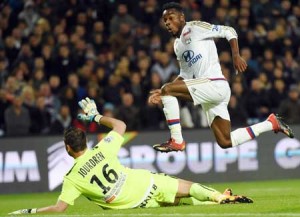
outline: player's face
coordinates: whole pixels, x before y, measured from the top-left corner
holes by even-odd
[[[174,9],[168,9],[163,12],[163,16],[162,16],[167,30],[174,36],[177,37],[179,37],[183,28],[185,24],[185,21],[184,14]]]

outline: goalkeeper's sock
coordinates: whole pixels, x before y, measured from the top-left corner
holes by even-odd
[[[224,195],[218,191],[212,188],[210,188],[206,186],[202,185],[198,183],[193,183],[191,186],[190,191],[190,195],[198,200],[203,202],[204,201],[211,201],[216,202],[220,201],[220,199],[224,197]]]
[[[239,128],[231,132],[231,139],[232,145],[233,147],[244,143],[253,139],[258,136],[262,133],[267,132],[272,130],[272,124],[271,122],[266,120],[266,121],[261,122],[245,128]]]
[[[189,205],[211,205],[218,204],[217,202],[209,201],[200,201],[193,197],[183,197],[185,198],[180,198],[178,204],[178,206]]]
[[[178,101],[176,97],[170,96],[162,96],[161,98],[164,106],[163,110],[170,130],[171,136],[175,141],[176,143],[181,144],[183,141],[182,133],[181,129],[180,118],[180,113]]]

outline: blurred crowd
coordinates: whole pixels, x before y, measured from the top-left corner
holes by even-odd
[[[76,117],[80,110],[76,102],[85,97],[94,98],[102,114],[119,118],[126,122],[129,130],[147,130],[162,129],[166,127],[164,115],[161,107],[147,104],[149,90],[159,88],[165,83],[173,80],[178,74],[179,70],[173,51],[173,39],[165,29],[161,17],[161,7],[165,0],[121,0],[5,0],[0,5],[0,136],[40,135],[59,134],[66,128],[72,125],[82,128],[91,133],[99,130],[95,123],[88,124],[77,121]],[[300,104],[299,100],[300,84],[300,2],[296,0],[180,0],[188,20],[201,20],[215,24],[233,26],[239,35],[239,43],[241,55],[249,63],[246,73],[236,75],[233,67],[229,43],[224,39],[216,40],[222,69],[232,89],[232,94],[229,105],[233,127],[255,123],[266,118],[271,111],[284,115],[287,124],[300,124]],[[181,105],[181,120],[184,128],[192,128],[207,127],[201,108],[187,103]]]

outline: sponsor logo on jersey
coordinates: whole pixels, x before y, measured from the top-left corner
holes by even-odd
[[[194,52],[191,50],[185,50],[187,51],[183,52],[182,57],[185,61],[186,62],[188,63],[188,67],[190,67],[194,64],[203,57],[201,56],[203,55],[199,54],[195,56]]]
[[[212,25],[213,27],[212,26],[212,31],[219,31],[219,26],[217,25]]]

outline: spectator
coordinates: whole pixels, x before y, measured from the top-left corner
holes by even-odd
[[[45,97],[41,97],[43,96],[36,98],[36,105],[34,111],[33,109],[33,114],[31,120],[32,120],[31,131],[34,134],[40,134],[45,135],[49,133],[51,122],[51,116],[46,107],[45,102]]]
[[[52,124],[51,123],[50,130],[50,134],[59,134],[69,127],[71,126],[72,120],[71,114],[70,112],[70,108],[68,105],[64,104],[60,107],[59,112],[56,116],[56,118]]]
[[[102,114],[105,116],[111,117],[115,117],[115,106],[111,103],[105,103],[102,110]]]
[[[228,109],[231,119],[231,123],[233,127],[239,127],[247,125],[248,116],[247,112],[243,106],[243,105],[239,103],[236,96],[232,94],[228,105]]]
[[[109,41],[111,48],[111,49],[114,53],[116,57],[120,57],[123,53],[124,54],[128,46],[132,43],[133,43],[133,38],[131,30],[132,26],[128,23],[121,21],[118,31],[110,36]]]
[[[5,60],[6,59],[1,58],[3,59],[0,59],[0,88],[3,88],[6,80],[9,74],[8,70],[7,69],[7,64]]]
[[[46,78],[45,73],[42,69],[39,69],[35,71],[34,70],[33,77],[30,82],[31,84],[34,89],[35,90],[39,90],[41,85],[45,82],[46,82]]]
[[[87,94],[87,92],[85,88],[81,86],[80,86],[79,82],[79,78],[77,74],[76,73],[72,73],[68,75],[68,81],[67,86],[73,89],[75,93],[76,99],[76,101],[78,101],[84,98]]]
[[[144,93],[144,91],[142,83],[141,76],[139,72],[133,72],[132,74],[131,72],[130,83],[130,91],[132,94],[134,98],[134,105],[138,107],[140,107],[144,105],[145,104],[145,100],[143,100],[147,97],[143,96],[148,93]]]
[[[31,121],[30,114],[28,110],[28,109],[23,106],[23,100],[21,96],[16,96],[13,100],[12,105],[9,106],[5,111],[4,116],[6,127],[6,135],[9,136],[23,136],[28,135],[30,131]]]
[[[125,4],[122,3],[117,6],[117,12],[112,18],[110,22],[110,33],[113,34],[118,32],[118,31],[121,27],[121,25],[125,23],[128,24],[133,27],[136,23],[136,21],[134,17],[129,14],[128,13],[128,9],[126,4]]]
[[[140,18],[139,20],[143,23],[148,25],[153,28],[159,22],[160,16],[160,10],[158,5],[157,0],[147,0],[142,4],[140,4],[139,16]]]
[[[146,114],[151,114],[151,116],[149,115],[143,115],[142,118],[142,124],[144,129],[159,129],[164,127],[165,125],[165,119],[161,107],[155,106],[151,104],[146,104],[142,109],[141,113]],[[153,90],[161,87],[162,83],[160,76],[156,73],[155,72],[151,74],[151,75],[149,83],[145,86],[145,93],[149,95],[150,90]],[[148,99],[148,95],[147,96]]]
[[[6,56],[9,62],[9,67],[13,66],[12,65],[12,64],[17,57],[19,52],[20,47],[19,46],[21,45],[17,46],[16,45],[16,40],[11,36],[9,36],[5,38],[5,50]],[[4,49],[2,48],[0,47],[0,49]]]
[[[51,117],[51,121],[52,123],[55,119],[60,107],[61,103],[58,97],[52,93],[52,91],[48,82],[44,82],[46,83],[41,84],[40,88],[38,92],[38,96],[43,96],[45,99],[45,104],[47,111],[50,113]]]
[[[170,78],[172,74],[178,73],[178,68],[176,64],[166,52],[161,52],[159,55],[159,60],[152,66],[151,71],[152,73],[155,72],[159,75],[163,83],[166,83]]]
[[[68,47],[69,46],[63,46],[59,47],[58,55],[55,59],[55,65],[52,66],[53,73],[54,73],[59,76],[62,84],[66,84],[68,75],[75,70],[76,66],[76,65],[75,61],[71,55],[70,50]]]
[[[62,102],[70,108],[76,108],[78,105],[78,100],[77,95],[74,89],[69,86],[67,86],[62,92],[60,96],[60,101]],[[76,118],[77,114],[77,110],[75,109],[71,109],[71,115],[72,119]]]
[[[300,124],[300,107],[299,90],[297,86],[295,85],[291,85],[289,89],[288,96],[288,98],[282,101],[281,102],[278,111],[278,113],[284,117],[285,117],[285,119],[286,123],[291,124]]]
[[[120,82],[120,77],[117,76],[113,74],[109,76],[108,84],[104,89],[103,96],[105,101],[108,102],[112,103],[115,106],[119,106],[121,103],[121,98],[122,92],[125,90],[121,87]]]
[[[35,24],[38,20],[39,18],[39,14],[37,13],[34,1],[30,0],[27,0],[24,5],[24,8],[22,12],[20,13],[18,18],[25,21],[27,25],[27,27],[25,31],[29,33],[28,34],[32,32],[33,29]]]
[[[134,106],[134,99],[132,94],[130,93],[124,93],[122,96],[122,105],[119,106],[116,112],[116,117],[121,120],[127,123],[127,129],[130,131],[135,130],[139,130],[141,125],[140,120],[140,112],[138,107]]]
[[[51,75],[49,78],[49,85],[52,93],[56,96],[58,96],[61,90],[61,86],[60,88],[61,84],[60,86],[61,82],[60,79],[58,75]]]
[[[268,92],[269,97],[268,97],[270,100],[270,104],[271,112],[278,113],[278,109],[281,102],[285,100],[287,97],[285,82],[281,79],[277,79],[273,82],[273,86]]]
[[[0,137],[4,135],[5,125],[5,112],[8,106],[10,105],[6,97],[6,95],[5,90],[4,90],[0,88]]]
[[[265,120],[270,112],[269,109],[269,99],[268,99],[266,91],[263,89],[263,85],[262,84],[258,79],[254,79],[251,83],[251,88],[247,95],[246,96],[246,102],[245,106],[251,122],[256,122],[260,120]]]

